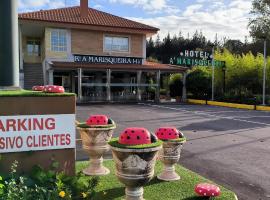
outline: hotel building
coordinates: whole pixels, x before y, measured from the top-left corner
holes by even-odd
[[[41,85],[52,84],[64,86],[66,91],[77,93],[79,101],[89,102],[106,101],[120,102],[135,101],[159,101],[161,76],[172,73],[185,73],[186,69],[181,67],[172,65],[155,63],[146,61],[146,38],[151,36],[157,33],[160,29],[97,10],[88,7],[88,0],[80,0],[80,6],[48,10],[42,10],[34,12],[24,13],[19,14],[20,64],[20,74],[21,86],[26,89],[30,89],[33,85]]]

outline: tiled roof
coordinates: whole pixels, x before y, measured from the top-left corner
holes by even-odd
[[[143,30],[151,32],[156,32],[160,29],[140,23],[120,17],[111,14],[96,10],[92,8],[88,8],[88,17],[82,18],[80,14],[80,6],[75,6],[77,7],[72,7],[56,9],[46,10],[42,10],[34,12],[22,13],[19,14],[19,20],[32,20],[50,22],[62,23],[66,23],[86,25],[113,27],[123,28],[136,29]]]
[[[108,69],[127,70],[159,70],[169,72],[184,72],[188,69],[186,68],[181,66],[177,66],[168,64],[163,64],[151,62],[146,62],[142,65],[134,65],[122,64],[114,65],[94,64],[83,63],[65,62],[61,62],[53,61],[52,64],[53,68],[57,68],[57,69],[61,68],[70,69],[80,68],[89,69],[101,70],[102,69]]]

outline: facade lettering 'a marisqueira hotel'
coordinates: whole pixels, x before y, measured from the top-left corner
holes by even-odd
[[[20,46],[20,68],[21,86],[28,89],[35,85],[53,84],[58,85],[63,85],[66,91],[77,93],[79,101],[134,101],[159,100],[160,81],[160,77],[165,74],[178,72],[182,73],[185,69],[175,66],[149,62],[146,61],[146,38],[151,36],[157,33],[160,29],[143,24],[102,12],[88,7],[88,0],[80,0],[80,6],[49,10],[42,10],[34,12],[19,14]]]

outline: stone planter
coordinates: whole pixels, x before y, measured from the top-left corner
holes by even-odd
[[[113,132],[116,127],[114,123],[113,122],[114,125],[110,127],[85,128],[81,128],[77,126],[77,128],[79,131],[81,136],[83,149],[88,153],[90,158],[90,162],[89,167],[83,170],[83,173],[87,175],[106,175],[110,173],[109,169],[103,166],[103,157],[104,153],[108,151],[109,149],[108,141],[110,140],[113,134]]]
[[[174,165],[179,161],[182,148],[183,145],[185,141],[177,141],[169,140],[167,141],[163,141],[163,147],[159,152],[159,160],[164,164],[164,168],[161,174],[159,176],[158,174],[158,179],[166,181],[175,181],[180,179],[180,176],[175,172],[175,168]]]
[[[115,147],[111,146],[113,154],[113,158],[115,162],[116,166],[116,175],[121,183],[123,183],[126,187],[125,192],[126,196],[125,200],[143,200],[143,186],[147,183],[153,178],[154,174],[154,170],[156,159],[157,154],[161,147],[161,146],[154,147],[150,148],[138,149],[127,149]]]

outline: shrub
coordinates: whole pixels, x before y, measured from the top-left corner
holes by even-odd
[[[211,74],[210,76],[207,72],[200,68],[198,68],[188,74],[187,79],[187,84],[186,82],[188,92],[191,93],[193,98],[201,98],[201,99],[205,98],[205,94],[207,94],[209,96],[210,93],[211,95]]]
[[[170,96],[173,97],[182,96],[182,94],[183,84],[181,78],[182,80],[182,75],[180,74],[172,74],[170,77],[169,84],[170,92]]]
[[[165,89],[160,89],[160,95],[167,95],[167,90]]]
[[[8,177],[4,179],[0,176],[0,200],[29,200],[33,199],[42,200],[68,200],[93,199],[96,190],[94,190],[98,183],[98,177],[89,178],[82,174],[82,172],[77,173],[75,176],[68,176],[61,172],[59,173],[54,170],[58,167],[57,162],[53,162],[51,169],[47,171],[38,166],[33,167],[33,169],[29,176],[23,175],[19,175],[16,170],[18,163],[16,160],[11,167],[11,172]]]

